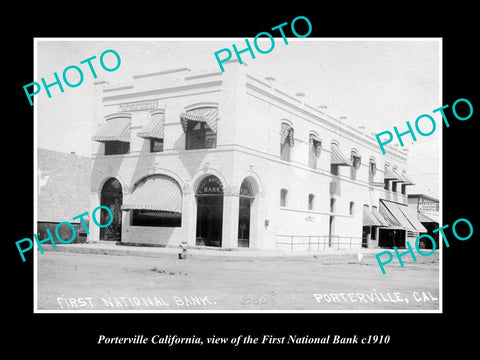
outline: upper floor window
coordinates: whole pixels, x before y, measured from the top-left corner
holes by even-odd
[[[309,167],[313,169],[317,169],[318,159],[319,157],[322,149],[321,142],[317,135],[313,134],[309,134]]]
[[[285,207],[287,206],[287,202],[288,190],[286,189],[281,189],[280,194],[280,206]]]
[[[336,211],[336,202],[335,198],[330,198],[330,212],[333,213]]]
[[[356,150],[352,150],[351,155],[351,164],[352,164],[350,168],[351,170],[351,179],[355,180],[357,177],[357,173],[360,168],[361,164],[361,157]]]
[[[186,150],[197,149],[216,148],[217,132],[218,108],[209,106],[211,107],[200,107],[193,109],[181,114],[181,124],[186,136]]]
[[[207,124],[200,122],[196,122],[190,121],[187,127],[186,136],[186,150],[197,149],[216,148],[216,134],[209,128]]]
[[[370,158],[369,163],[369,183],[374,182],[374,180],[376,173],[377,168],[376,167],[376,163],[374,159],[372,158]]]
[[[287,123],[282,123],[281,125],[280,138],[280,151],[281,159],[286,161],[290,161],[291,157],[291,149],[294,145],[294,129]]]
[[[315,197],[314,194],[309,194],[308,197],[308,210],[314,210],[314,201]]]
[[[150,141],[150,152],[162,152],[163,150],[163,143],[164,143],[163,139],[157,139],[151,138]]]
[[[109,142],[105,142],[105,155],[107,155],[128,154],[130,149],[130,144],[129,142],[117,141],[107,141]]]
[[[355,205],[355,204],[352,200],[349,205],[349,215],[354,215]]]
[[[104,124],[100,127],[92,138],[92,140],[99,142],[104,143],[105,156],[106,155],[128,154],[130,150],[130,142],[131,132],[130,128],[131,124],[131,116],[126,113],[118,113],[106,117]]]

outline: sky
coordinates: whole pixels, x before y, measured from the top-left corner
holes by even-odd
[[[428,114],[434,117],[437,123],[437,130],[429,137],[418,136],[414,143],[409,135],[404,137],[405,147],[409,150],[408,173],[417,185],[409,186],[409,193],[421,193],[439,198],[439,174],[442,126],[441,115],[431,112],[441,106],[441,42],[437,39],[359,39],[288,38],[288,46],[281,38],[277,38],[273,50],[267,54],[256,53],[256,58],[252,59],[248,52],[242,54],[242,58],[248,65],[249,71],[261,77],[273,76],[277,87],[291,94],[301,91],[305,94],[305,102],[313,106],[327,105],[326,112],[335,117],[346,116],[346,122],[353,127],[366,126],[366,133],[378,133],[386,130],[393,131],[393,125],[404,131],[408,120],[413,126],[418,116]],[[78,87],[72,88],[65,86],[62,94],[56,85],[50,88],[52,97],[48,98],[44,90],[34,98],[37,117],[37,147],[87,156],[91,156],[93,82],[104,80],[112,84],[130,83],[133,75],[155,72],[178,67],[189,67],[193,72],[219,68],[213,52],[226,48],[232,49],[234,42],[240,50],[245,47],[245,38],[219,39],[125,39],[49,39],[37,38],[36,70],[33,81],[39,82],[42,77],[48,84],[54,81],[53,72],[61,76],[66,66],[77,65],[83,70],[84,80]],[[121,57],[121,65],[117,70],[110,72],[103,71],[99,62],[100,53],[108,49],[114,49]],[[98,78],[94,80],[86,64],[81,65],[80,61],[95,56],[93,62]],[[73,83],[78,82],[74,71],[69,71],[69,80]],[[430,128],[428,122],[420,126],[426,133]],[[269,49],[269,39],[265,44],[260,43],[261,49]],[[114,57],[106,57],[104,61],[109,62]],[[115,65],[114,60],[106,66]]]

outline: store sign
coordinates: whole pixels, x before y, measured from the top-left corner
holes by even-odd
[[[198,194],[223,194],[223,186],[221,182],[217,177],[213,176],[208,176],[208,177],[204,179],[200,185],[198,190]]]
[[[120,104],[119,106],[119,110],[120,112],[125,111],[136,111],[143,110],[154,109],[158,107],[158,100],[148,100],[150,101],[145,101],[135,102]]]
[[[421,199],[419,203],[418,210],[418,211],[425,212],[438,212],[439,210],[439,202],[427,201]]]

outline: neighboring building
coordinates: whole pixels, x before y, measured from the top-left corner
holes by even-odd
[[[439,247],[439,243],[438,232],[433,233],[433,230],[438,229],[440,221],[439,210],[439,200],[435,198],[422,194],[408,194],[408,205],[417,215],[418,219],[427,230],[427,233],[434,238],[437,250]],[[434,245],[427,239],[420,239],[419,246],[423,248],[432,249]]]
[[[160,246],[178,246],[183,241],[192,246],[211,246],[224,248],[293,249],[352,248],[404,245],[407,236],[412,237],[425,230],[408,210],[406,188],[413,183],[406,176],[407,150],[391,146],[383,156],[374,137],[328,115],[319,107],[305,103],[302,92],[293,96],[275,86],[273,78],[262,78],[249,73],[246,65],[236,63],[223,73],[218,70],[195,72],[182,68],[151,74],[135,75],[131,83],[114,86],[102,81],[95,84],[94,130],[90,198],[90,212],[99,205],[109,206],[114,213],[114,225],[104,230],[92,227],[89,241],[114,240],[126,244],[144,244]]]
[[[71,222],[75,228],[76,235],[73,242],[86,242],[86,233],[79,219],[71,220],[74,217],[90,210],[89,195],[89,189],[91,166],[91,160],[87,157],[38,148],[37,153],[37,235],[40,241],[48,237],[46,230],[48,227],[55,240],[55,229],[58,224],[65,221]],[[73,232],[68,226],[62,225],[58,230],[60,237],[66,240],[71,239]]]

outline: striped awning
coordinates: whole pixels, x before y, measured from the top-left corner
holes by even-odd
[[[156,175],[145,178],[137,184],[132,194],[127,196],[122,207],[122,211],[133,210],[149,210],[175,212],[181,213],[182,209],[182,196],[180,188],[176,181],[169,177],[162,175]]]
[[[218,111],[218,107],[199,107],[185,112],[180,114],[181,120],[182,130],[186,133],[188,125],[188,121],[205,122],[211,130],[215,133],[217,132]]]
[[[130,132],[131,118],[119,117],[117,118],[112,118],[107,120],[92,138],[93,141],[102,142],[115,141],[130,142]]]
[[[143,138],[163,139],[164,135],[165,113],[156,113],[151,116],[150,120],[136,135]]]
[[[390,224],[392,227],[397,228],[399,227],[409,231],[420,232],[427,232],[426,228],[420,223],[416,217],[416,215],[411,212],[407,205],[402,204],[381,199],[380,204],[380,212]]]
[[[281,125],[280,138],[281,136],[281,145],[283,145],[287,139],[289,142],[290,146],[293,146],[294,144],[294,130],[289,124],[283,123]]]
[[[407,176],[405,172],[403,172],[400,174],[402,178],[404,181],[405,185],[415,185],[415,183]]]
[[[372,207],[372,213],[375,217],[381,224],[381,226],[388,226],[390,225],[388,221],[381,215],[377,207]]]
[[[368,206],[364,206],[363,209],[363,226],[382,226],[382,225],[374,215]]]
[[[341,151],[338,145],[332,142],[331,147],[331,164],[335,164],[341,166],[352,166],[351,160],[346,157]]]
[[[396,174],[391,170],[389,166],[388,167],[386,164],[385,169],[384,179],[395,180],[399,181],[400,180],[398,175],[394,175]]]
[[[310,134],[309,141],[309,146],[311,151],[314,150],[317,157],[320,156],[322,148],[322,142],[317,135],[313,134]]]

